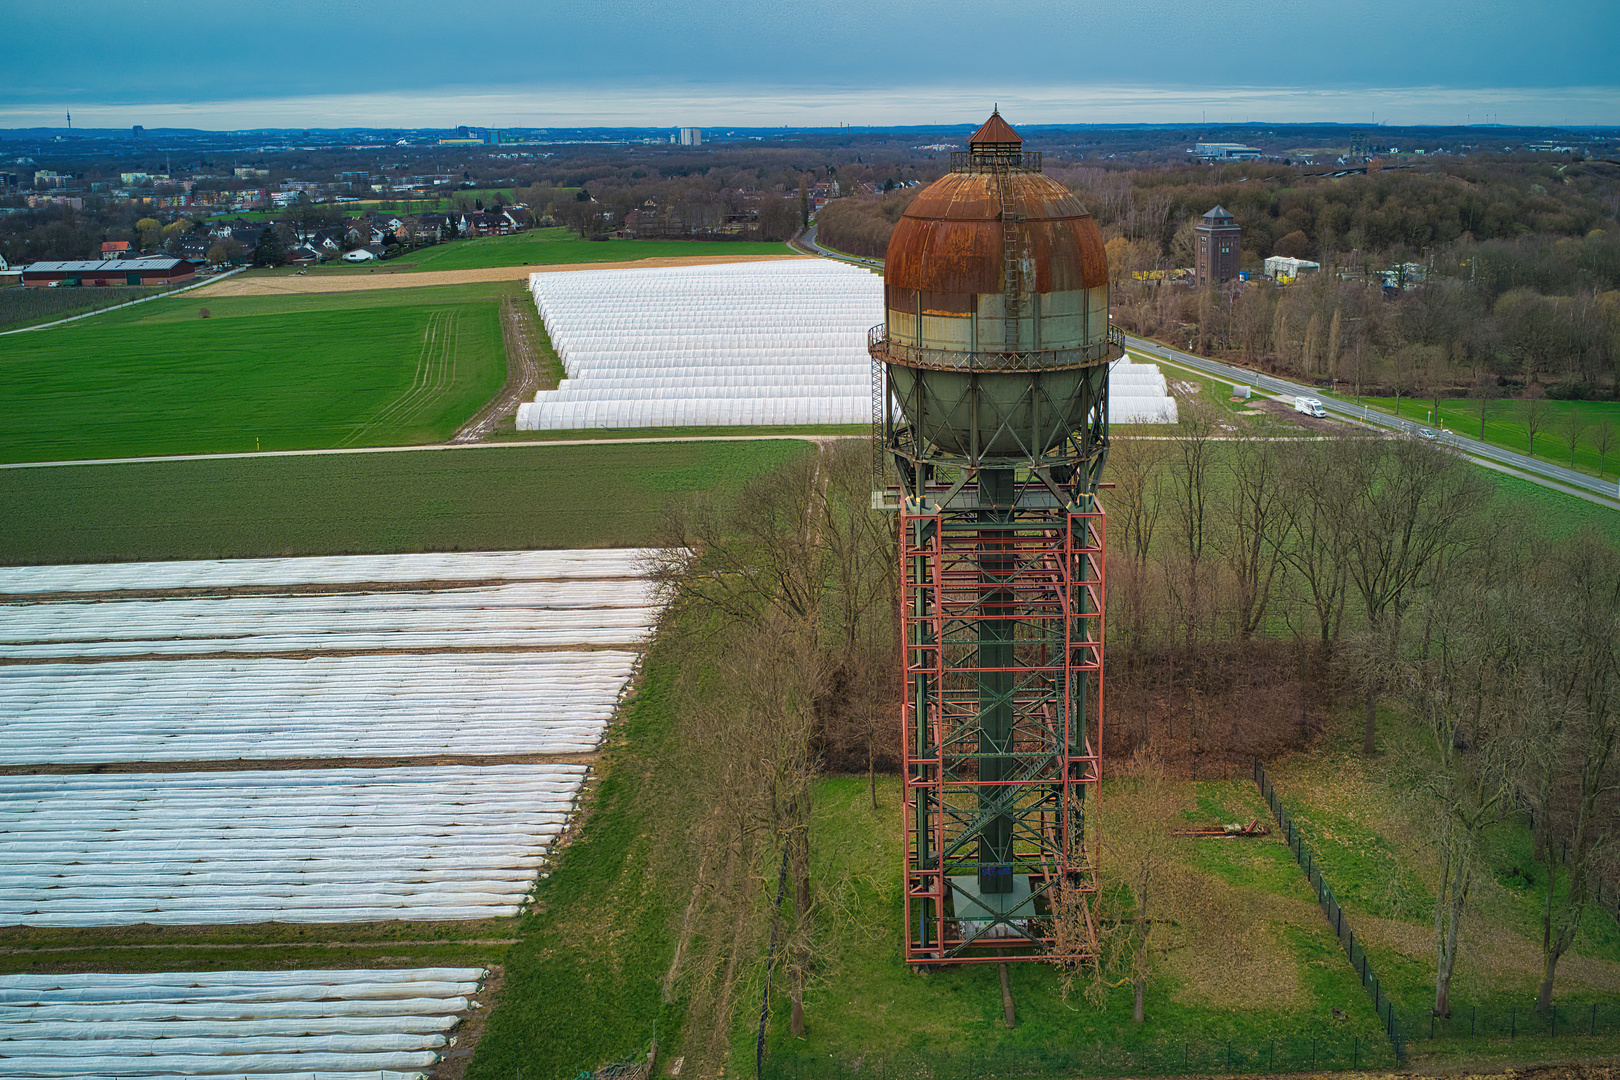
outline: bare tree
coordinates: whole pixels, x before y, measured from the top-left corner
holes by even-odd
[[[1405,613],[1412,599],[1414,585],[1448,552],[1468,545],[1475,516],[1489,495],[1481,480],[1457,457],[1415,438],[1358,442],[1346,448],[1341,465],[1348,479],[1350,527],[1345,548],[1348,576],[1362,602],[1370,661],[1363,666],[1365,709],[1363,753],[1376,753],[1376,708],[1383,672],[1398,655]]]
[[[1172,455],[1177,467],[1169,470],[1170,515],[1174,530],[1176,563],[1166,572],[1172,598],[1178,604],[1188,652],[1195,648],[1205,614],[1206,573],[1205,558],[1212,545],[1214,514],[1210,503],[1215,489],[1211,482],[1215,461],[1212,441],[1217,429],[1215,408],[1202,393],[1184,396],[1178,409],[1179,436],[1172,442]]]
[[[1572,406],[1565,415],[1560,426],[1569,446],[1570,459],[1571,467],[1575,464],[1576,447],[1589,426],[1585,416],[1581,412],[1578,407]]]
[[[1282,444],[1268,438],[1240,438],[1231,445],[1226,471],[1231,487],[1227,506],[1228,526],[1224,531],[1225,546],[1235,585],[1235,616],[1239,638],[1246,641],[1263,628],[1271,603],[1274,584],[1285,563],[1281,555],[1281,535],[1286,520],[1281,507]]]
[[[1483,440],[1486,420],[1498,395],[1498,385],[1495,376],[1482,375],[1470,386],[1470,395],[1474,400],[1479,422],[1478,437]]]
[[[1527,640],[1519,633],[1514,611],[1517,599],[1476,577],[1472,582],[1452,581],[1447,588],[1431,591],[1424,625],[1427,635],[1417,660],[1403,668],[1402,684],[1427,737],[1425,754],[1410,763],[1412,784],[1433,799],[1432,821],[1440,869],[1433,918],[1437,964],[1434,1013],[1450,1016],[1449,989],[1456,966],[1460,925],[1473,887],[1478,848],[1484,830],[1501,819],[1509,803],[1534,723],[1535,702],[1523,677]]]
[[[1539,753],[1530,757],[1540,766],[1535,784],[1537,837],[1548,872],[1542,919],[1544,971],[1537,1002],[1539,1012],[1549,1010],[1558,961],[1573,944],[1595,883],[1596,869],[1616,843],[1616,793],[1620,791],[1620,653],[1613,629],[1620,620],[1620,556],[1592,533],[1584,533],[1561,545],[1545,565],[1551,571],[1538,581],[1519,616],[1519,633],[1539,645],[1533,699],[1547,712]],[[1557,889],[1560,867],[1565,871],[1565,888]]]
[[[1307,595],[1316,625],[1319,677],[1325,678],[1341,630],[1348,591],[1348,548],[1352,522],[1348,512],[1353,493],[1346,489],[1346,473],[1336,468],[1345,440],[1341,439],[1287,454],[1279,481],[1282,496],[1279,506],[1283,527],[1277,535],[1278,556],[1286,560],[1300,589]]]
[[[1615,428],[1611,420],[1606,417],[1595,426],[1592,441],[1594,447],[1600,453],[1600,466],[1599,475],[1601,479],[1606,470],[1606,454],[1614,445]]]
[[[1139,648],[1145,637],[1146,591],[1150,553],[1162,506],[1161,487],[1170,444],[1160,440],[1125,437],[1113,439],[1107,462],[1107,474],[1114,487],[1105,496],[1112,550],[1125,557],[1127,572],[1109,580],[1124,580],[1124,609],[1132,643]]]
[[[1526,396],[1519,402],[1519,416],[1526,429],[1528,440],[1528,455],[1534,456],[1534,441],[1537,433],[1545,427],[1548,417],[1548,407],[1545,398],[1532,387],[1526,390]]]
[[[1175,927],[1184,920],[1177,919],[1177,899],[1187,893],[1186,883],[1176,879],[1185,872],[1177,869],[1170,826],[1184,808],[1162,766],[1150,756],[1139,752],[1133,761],[1117,771],[1106,800],[1108,824],[1104,842],[1109,861],[1118,866],[1130,892],[1130,908],[1121,914],[1094,974],[1090,995],[1095,998],[1111,983],[1129,982],[1133,989],[1133,1021],[1138,1024],[1144,1023],[1146,988],[1154,967],[1154,957],[1171,946],[1160,944],[1154,933],[1158,926]]]
[[[682,619],[677,616],[692,610],[709,612],[730,620],[758,626],[771,611],[818,630],[822,603],[830,579],[829,550],[820,540],[825,504],[818,455],[807,455],[747,485],[734,510],[725,513],[706,499],[670,508],[656,545],[661,554],[647,571],[666,598],[671,626],[695,626],[713,631],[715,622]]]

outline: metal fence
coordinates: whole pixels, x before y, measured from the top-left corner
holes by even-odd
[[[1410,1040],[1477,1037],[1497,1039],[1538,1038],[1561,1038],[1581,1036],[1620,1036],[1620,1003],[1611,1001],[1600,1003],[1563,1003],[1555,1005],[1548,1014],[1537,1013],[1532,1007],[1516,1007],[1453,1005],[1450,1018],[1437,1017],[1430,1012],[1406,1017],[1405,1029]]]
[[[1362,944],[1357,938],[1343,911],[1317,865],[1316,856],[1303,841],[1284,808],[1260,762],[1257,758],[1254,763],[1254,778],[1290,848],[1317,894],[1318,903],[1360,979],[1389,1038],[1397,1064],[1405,1065],[1406,1055],[1402,1026],[1394,1003],[1385,993]]]
[[[825,1056],[781,1055],[767,1059],[762,1075],[765,1080],[800,1080],[857,1075],[875,1080],[947,1080],[1075,1074],[1112,1076],[1228,1073],[1235,1074],[1385,1067],[1394,1064],[1389,1047],[1353,1036],[1338,1038],[1300,1037],[1251,1042],[1235,1041],[1171,1040],[1111,1045],[1105,1043],[1057,1048],[1012,1050],[967,1054],[915,1054],[868,1055],[857,1061],[844,1061]]]

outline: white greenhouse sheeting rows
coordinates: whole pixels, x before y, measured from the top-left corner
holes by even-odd
[[[0,657],[18,658],[324,650],[370,651],[405,648],[538,647],[639,644],[648,637],[658,618],[653,584],[646,581],[581,581],[523,583],[428,592],[324,593],[0,604]]]
[[[641,577],[650,552],[646,549],[587,549],[573,550],[379,555],[10,567],[0,567],[0,593],[91,592],[130,590],[166,590],[286,585],[385,583],[428,581],[549,580]]]
[[[184,1076],[251,1077],[257,1080],[421,1080],[436,1062],[487,973],[475,968],[119,974],[0,975],[0,1077],[155,1080]]]
[[[1128,359],[1114,362],[1109,371],[1109,424],[1136,424],[1141,423],[1172,424],[1177,422],[1178,414],[1175,399],[1169,395],[1166,381],[1157,365],[1135,363]]]
[[[519,430],[552,430],[601,427],[864,423],[870,416],[870,362],[866,350],[866,331],[882,320],[882,279],[866,270],[823,259],[694,267],[531,274],[530,290],[569,378],[518,408]]]
[[[821,260],[700,267],[537,273],[530,276],[530,290],[568,377],[517,410],[519,431],[672,426],[742,426],[870,422],[871,364],[866,348],[866,331],[883,320],[882,279],[860,268]],[[1110,423],[1174,423],[1177,409],[1156,366],[1121,361],[1110,372]]]
[[[334,923],[388,920],[452,920],[512,916],[524,902],[546,850],[564,828],[586,768],[579,764],[420,768],[271,770],[207,773],[0,776],[0,925],[81,926],[282,922]]]
[[[0,764],[78,764],[131,761],[260,760],[280,758],[527,754],[588,752],[596,748],[622,689],[633,673],[636,653],[595,650],[566,652],[172,660],[159,664],[137,661],[0,666]]]

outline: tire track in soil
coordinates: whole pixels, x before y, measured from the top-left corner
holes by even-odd
[[[527,302],[508,295],[501,300],[500,314],[503,341],[507,359],[507,380],[497,395],[456,432],[449,441],[453,444],[476,443],[486,437],[505,416],[515,412],[518,405],[532,397],[539,388],[539,364],[535,347],[534,314]]]
[[[354,431],[341,445],[350,446],[384,425],[408,420],[429,406],[434,399],[453,384],[460,333],[460,313],[441,310],[432,313],[423,334],[423,341],[412,383],[402,395],[391,402]]]

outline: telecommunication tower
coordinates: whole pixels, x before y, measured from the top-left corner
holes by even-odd
[[[1099,228],[1072,193],[1042,174],[1040,158],[996,112],[951,159],[951,172],[920,193],[894,228],[885,266],[885,324],[871,330],[877,435],[899,472],[903,705],[906,958],[916,964],[1094,956],[1097,835],[1090,817],[1101,775],[1105,521],[1095,495],[1108,444],[1108,365],[1123,354],[1121,337],[1109,325],[1107,260]]]

